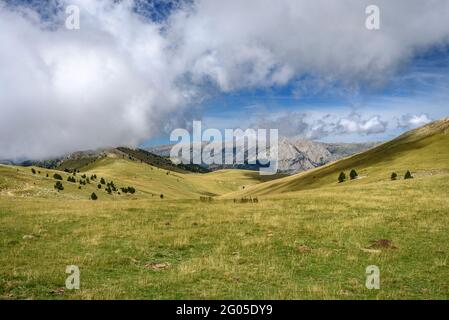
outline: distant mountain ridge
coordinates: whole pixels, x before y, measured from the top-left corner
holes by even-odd
[[[301,172],[318,167],[354,154],[362,152],[381,144],[379,142],[359,143],[325,143],[302,139],[294,139],[282,138],[279,140],[278,153],[278,168],[280,172],[291,174]],[[158,146],[145,148],[148,151],[162,157],[169,157],[171,149],[174,145],[162,145]],[[252,170],[256,170],[260,167],[257,165],[246,164],[242,165],[215,165],[205,166],[212,170],[231,168],[247,169]]]

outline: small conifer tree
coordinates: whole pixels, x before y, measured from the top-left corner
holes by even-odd
[[[404,179],[412,179],[413,177],[410,171],[408,169],[404,177]]]
[[[350,173],[350,179],[353,180],[357,178],[358,176],[358,174],[355,169],[352,169]]]
[[[339,183],[343,183],[346,179],[346,174],[343,172],[341,172],[338,178],[338,181]]]
[[[58,180],[55,184],[54,188],[59,191],[65,190],[64,189],[64,188],[61,182],[59,181]]]

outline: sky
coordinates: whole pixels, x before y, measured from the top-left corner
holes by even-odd
[[[41,159],[59,156],[68,152],[114,146],[145,146],[168,143],[171,130],[178,128],[190,128],[193,120],[203,120],[203,128],[254,128],[279,129],[280,135],[330,142],[386,141],[405,131],[449,115],[449,2],[445,0],[344,0],[338,1],[272,0],[161,0],[155,1],[69,0],[0,0],[0,159]],[[366,29],[366,7],[373,4],[379,7],[380,30]],[[80,11],[80,29],[70,30],[66,27],[67,5],[76,5]]]

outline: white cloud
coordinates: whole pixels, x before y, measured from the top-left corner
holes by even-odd
[[[221,1],[199,0],[190,12],[181,11],[171,19],[172,27],[169,34],[172,39],[181,39],[179,46],[181,60],[186,64],[195,67],[189,70],[195,80],[211,79],[223,90],[231,90],[246,87],[284,83],[299,74],[312,74],[327,81],[339,80],[353,85],[363,81],[375,84],[382,83],[386,76],[395,72],[397,67],[411,57],[414,52],[448,40],[449,32],[449,23],[446,18],[449,13],[448,1],[433,1],[431,5],[418,0],[396,1],[381,0],[376,1],[381,10],[381,30],[373,32],[365,28],[365,9],[372,1],[285,0],[281,1],[261,0],[237,0]]]
[[[74,150],[126,144],[134,145],[158,131],[163,124],[162,120],[177,110],[180,103],[186,101],[182,91],[175,87],[174,83],[177,73],[171,70],[166,48],[169,44],[161,35],[158,25],[147,23],[131,12],[130,3],[124,2],[111,7],[110,1],[70,1],[82,7],[81,31],[67,31],[63,26],[52,30],[45,29],[45,23],[34,16],[33,20],[25,17],[22,10],[11,10],[0,6],[0,35],[2,46],[0,53],[0,103],[2,115],[0,119],[0,157],[44,157]]]
[[[354,134],[363,135],[373,135],[383,133],[387,130],[389,123],[385,121],[378,115],[374,115],[365,117],[355,112],[346,115],[328,114],[321,116],[311,113],[288,113],[280,115],[275,115],[270,118],[260,118],[254,126],[262,128],[269,128],[278,129],[281,136],[291,137],[295,136],[310,139],[321,139],[332,136],[341,136]]]
[[[410,129],[418,127],[426,124],[431,122],[432,120],[429,116],[428,114],[417,114],[419,115],[413,114],[405,114],[407,115],[403,115],[399,120],[398,118],[398,127],[406,129]]]
[[[381,120],[381,116],[377,115],[371,117],[367,119],[363,119],[358,113],[353,113],[347,117],[340,119],[337,123],[336,129],[338,134],[349,134],[353,133],[364,134],[372,134],[385,133],[387,126],[387,122]]]
[[[74,150],[121,144],[134,145],[158,132],[188,111],[190,103],[205,96],[210,84],[225,92],[243,89],[285,84],[302,75],[311,74],[324,83],[338,81],[354,88],[363,83],[379,85],[415,53],[437,44],[447,44],[449,37],[449,1],[435,0],[424,3],[419,0],[376,0],[381,9],[381,31],[372,32],[365,29],[365,8],[372,1],[284,0],[280,1],[262,0],[198,0],[191,6],[181,7],[162,25],[143,18],[133,11],[133,1],[91,0],[74,0],[69,2],[81,7],[81,31],[65,30],[63,13],[44,21],[31,11],[20,10],[0,3],[0,112],[0,158],[45,157]],[[341,130],[368,134],[384,130],[380,117],[354,119],[342,119],[337,125]],[[60,5],[70,1],[60,0]]]

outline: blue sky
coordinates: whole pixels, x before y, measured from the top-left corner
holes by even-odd
[[[358,87],[354,92],[343,86],[335,85],[318,90],[304,90],[298,93],[298,86],[308,82],[308,79],[296,79],[283,86],[267,87],[228,93],[213,92],[213,96],[193,108],[201,110],[196,120],[202,120],[205,128],[209,127],[222,129],[240,127],[244,129],[255,125],[260,117],[276,118],[286,114],[297,113],[349,115],[354,112],[369,116],[379,115],[386,121],[391,122],[390,127],[383,132],[375,134],[343,134],[335,136],[320,137],[316,140],[331,142],[351,142],[382,141],[390,139],[417,126],[395,126],[403,115],[427,115],[429,120],[435,120],[449,116],[449,46],[437,46],[415,56],[401,67],[394,76],[380,86],[373,87],[368,84]],[[168,134],[164,133],[148,141],[142,145],[153,145],[170,143]]]

